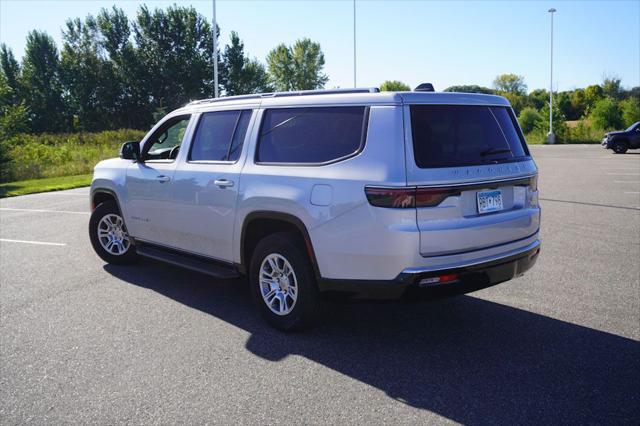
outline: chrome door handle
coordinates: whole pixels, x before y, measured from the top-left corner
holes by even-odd
[[[171,178],[169,176],[161,175],[156,177],[157,181],[161,183],[165,183],[169,181],[170,181]]]
[[[214,184],[220,187],[233,187],[234,183],[235,182],[225,179],[216,179],[214,182]]]

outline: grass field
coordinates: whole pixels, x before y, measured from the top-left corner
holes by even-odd
[[[91,133],[53,134],[19,134],[0,141],[0,182],[10,182],[68,176],[77,176],[91,173],[95,164],[104,159],[117,157],[121,144],[126,141],[141,140],[145,132],[139,130],[125,129]]]
[[[87,186],[91,184],[92,174],[84,174],[82,175],[69,176],[40,179],[34,179],[0,184],[0,198],[44,192],[68,189]]]

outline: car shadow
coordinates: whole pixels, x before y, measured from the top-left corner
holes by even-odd
[[[147,260],[135,266],[124,267],[111,265],[103,267],[107,272],[128,283],[155,291],[178,302],[223,320],[251,333],[245,348],[261,358],[276,362],[292,354],[299,355],[381,390],[391,398],[417,408],[428,410],[460,423],[640,423],[640,343],[630,339],[470,296],[465,296],[428,303],[407,304],[325,303],[323,319],[318,326],[304,333],[288,334],[271,329],[260,318],[251,304],[247,287],[243,280],[217,281],[207,276]]]

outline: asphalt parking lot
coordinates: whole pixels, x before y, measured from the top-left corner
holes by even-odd
[[[303,334],[283,334],[267,327],[255,313],[242,281],[219,282],[202,275],[148,260],[130,268],[105,265],[92,251],[87,234],[88,188],[0,200],[0,423],[101,423],[170,424],[175,423],[286,424],[549,423],[640,423],[640,151],[617,156],[596,146],[534,146],[532,150],[540,169],[543,250],[537,266],[525,276],[482,291],[452,299],[416,304],[330,304],[323,324]]]

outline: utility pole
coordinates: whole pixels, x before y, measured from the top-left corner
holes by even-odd
[[[356,80],[356,0],[353,0],[353,83],[355,89],[357,87]]]
[[[213,37],[213,58],[214,80],[214,98],[218,98],[219,95],[218,90],[218,63],[217,58],[218,54],[217,47],[217,34],[216,11],[216,0],[212,0],[213,14],[213,19],[212,17],[213,23],[212,27]]]
[[[549,94],[550,98],[549,119],[549,132],[547,136],[547,144],[555,144],[555,135],[553,132],[553,19],[556,9],[551,7],[548,11],[551,17],[551,32],[550,59],[550,89]]]

